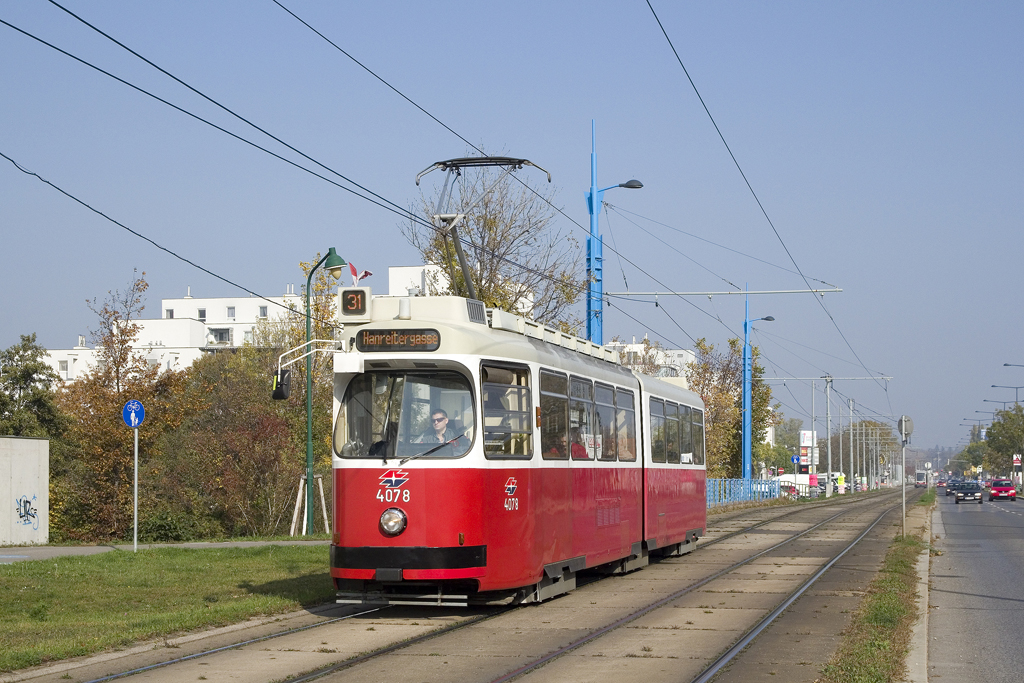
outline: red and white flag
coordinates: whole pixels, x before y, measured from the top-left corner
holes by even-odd
[[[356,266],[351,262],[349,262],[350,269],[353,279],[353,287],[358,286],[359,281],[372,275],[372,272],[365,270],[358,272]]]

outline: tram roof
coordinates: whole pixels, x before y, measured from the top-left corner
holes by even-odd
[[[588,373],[598,379],[621,383],[632,378],[650,391],[671,396],[683,392],[689,402],[702,403],[698,395],[690,390],[683,379],[649,377],[621,366],[618,350],[595,343],[503,310],[485,308],[482,302],[454,296],[367,296],[368,305],[365,314],[358,316],[339,315],[339,322],[358,329],[389,330],[413,330],[428,327],[440,333],[439,352],[504,357],[513,360],[537,362],[573,371],[572,365],[586,366]],[[355,338],[346,331],[345,336]]]

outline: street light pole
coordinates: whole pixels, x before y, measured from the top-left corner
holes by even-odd
[[[749,319],[749,298],[745,298],[744,336],[743,357],[742,418],[742,478],[748,480],[752,478],[752,449],[751,445],[752,433],[752,352],[749,341],[749,333],[750,323],[760,320],[769,321],[774,321],[773,316],[768,316],[754,320]]]
[[[629,189],[638,189],[643,187],[642,183],[635,179],[598,190],[596,176],[596,124],[592,121],[591,187],[586,196],[590,220],[590,235],[587,241],[587,272],[588,282],[587,305],[587,339],[598,344],[603,344],[603,241],[599,234],[599,226],[598,222],[604,192],[615,187],[621,187]]]
[[[996,385],[991,385],[992,388],[1009,388],[1015,390],[1015,403],[1019,403],[1019,390],[1023,388],[1024,386],[1018,386]],[[1010,364],[1003,364],[1006,365],[1012,365]]]
[[[317,268],[323,265],[335,280],[341,276],[341,269],[348,263],[338,255],[334,247],[330,247],[328,253],[310,269],[307,279],[305,303],[306,307],[306,415],[307,419],[306,450],[306,527],[309,534],[313,533],[314,518],[313,471],[312,412],[312,382],[311,307],[310,303],[312,279]]]
[[[825,378],[826,384],[826,423],[827,455],[828,461],[827,468],[826,491],[826,498],[831,498],[831,493],[832,464],[831,445],[831,415],[830,411],[831,405],[830,392],[832,381],[832,377],[827,374]]]

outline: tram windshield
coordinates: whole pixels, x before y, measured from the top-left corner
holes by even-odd
[[[418,372],[406,371],[364,372],[349,383],[334,430],[333,443],[335,452],[341,457],[356,458],[402,459],[459,457],[465,454],[472,444],[474,427],[473,397],[468,380],[459,373],[447,371]]]

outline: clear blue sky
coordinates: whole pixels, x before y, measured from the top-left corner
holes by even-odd
[[[751,298],[752,316],[774,315],[753,338],[766,354],[769,376],[894,376],[886,394],[876,382],[836,382],[834,388],[868,410],[913,416],[916,446],[953,445],[968,432],[958,424],[1014,394],[991,384],[1024,385],[1024,368],[1003,368],[1003,362],[1024,363],[1021,339],[1022,98],[1024,3],[739,3],[682,3],[652,2],[687,68],[786,245],[804,273],[844,289],[823,299],[841,334],[810,294]],[[606,223],[606,290],[645,290],[662,289],[650,276],[679,291],[805,287],[746,187],[644,2],[340,3],[281,1],[459,134],[491,151],[529,158],[553,173],[560,208],[585,227],[591,120],[596,119],[601,186],[639,177],[643,191],[610,190],[605,201],[673,228],[614,213]],[[332,245],[359,267],[379,273],[367,282],[383,291],[387,266],[414,264],[417,256],[399,234],[398,217],[238,142],[0,25],[0,151],[118,220],[198,263],[261,293],[276,295],[301,278],[298,262]],[[464,144],[267,0],[248,2],[69,2],[66,6],[176,75],[306,152],[399,205],[411,206],[418,196],[414,175],[435,161],[468,153]],[[95,322],[84,301],[125,285],[137,267],[150,281],[149,313],[156,317],[160,297],[238,295],[236,291],[101,219],[0,159],[0,276],[4,292],[0,348],[33,331],[50,348],[67,348]],[[47,2],[3,1],[0,18],[275,151],[283,151]],[[643,324],[610,310],[605,336],[651,336],[670,346],[690,346],[690,336],[720,343],[742,333],[742,298],[618,304]],[[812,391],[798,380],[775,390],[787,416],[806,418]],[[682,230],[774,264],[770,266],[688,236]],[[613,244],[644,272],[616,259]],[[561,217],[559,227],[584,233]]]

